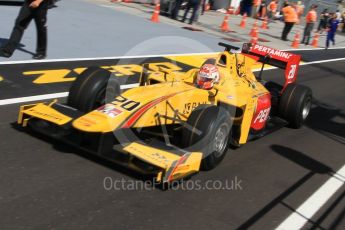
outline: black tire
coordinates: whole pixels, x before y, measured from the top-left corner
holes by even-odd
[[[120,85],[116,79],[109,80],[112,73],[100,67],[89,67],[79,75],[75,81],[72,84],[69,91],[69,95],[67,101],[68,105],[77,109],[84,112],[89,112],[98,107],[102,105],[107,101],[116,96],[120,94]]]
[[[290,127],[295,128],[299,128],[303,125],[309,114],[311,106],[312,100],[312,93],[311,89],[305,86],[294,84],[289,84],[285,89],[280,99],[279,104],[279,115],[283,118],[288,122]]]
[[[215,106],[205,105],[201,105],[193,111],[188,118],[187,123],[193,129],[186,127],[183,128],[182,137],[182,143],[188,151],[199,151],[203,153],[203,158],[201,164],[201,168],[204,170],[210,170],[217,166],[224,158],[226,153],[229,139],[229,135],[231,126],[230,114],[224,108]],[[220,138],[217,146],[216,138]]]
[[[264,85],[267,90],[272,94],[277,95],[279,94],[283,87],[279,84],[271,81],[269,81],[264,84]]]

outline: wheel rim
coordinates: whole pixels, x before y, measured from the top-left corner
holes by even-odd
[[[224,124],[220,126],[216,132],[213,144],[213,149],[215,157],[220,157],[223,153],[226,147],[227,141],[227,137],[228,129],[226,124]]]
[[[304,120],[308,117],[311,107],[311,100],[309,97],[306,102],[304,108],[303,106],[302,115],[303,120]]]

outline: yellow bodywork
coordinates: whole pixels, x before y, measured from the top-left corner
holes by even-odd
[[[144,161],[149,162],[154,165],[163,169],[165,169],[164,174],[160,174],[157,178],[157,182],[165,181],[164,182],[178,179],[184,177],[188,174],[190,174],[198,172],[200,167],[200,163],[202,159],[202,153],[198,152],[188,152],[181,156],[165,151],[154,148],[141,143],[134,142],[125,147],[123,150]]]
[[[246,143],[258,97],[269,92],[258,82],[252,72],[252,67],[256,61],[241,54],[232,54],[228,52],[222,52],[217,58],[217,63],[220,73],[220,80],[211,91],[198,88],[194,85],[198,69],[192,69],[185,73],[169,71],[161,68],[159,72],[155,71],[149,72],[145,84],[128,90],[103,107],[92,111],[74,120],[70,117],[53,109],[50,104],[40,103],[34,105],[22,106],[19,113],[18,123],[25,126],[28,119],[35,117],[59,125],[63,125],[72,121],[72,126],[76,129],[88,133],[106,133],[125,128],[138,128],[164,125],[186,121],[193,110],[201,104],[211,104],[219,106],[231,106],[236,109],[236,116],[232,117],[234,124],[240,126],[240,136],[238,142],[240,144]],[[168,181],[179,178],[198,171],[203,154],[198,152],[186,153],[182,156],[170,152],[157,149],[138,142],[134,142],[124,147],[123,152],[163,169],[157,176],[158,181]],[[179,118],[174,120],[170,118]]]

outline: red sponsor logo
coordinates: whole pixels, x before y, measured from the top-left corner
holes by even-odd
[[[273,58],[277,58],[278,57],[283,59],[288,60],[294,55],[283,51],[282,51],[271,48],[261,45],[256,44],[256,45],[253,46],[251,51],[255,53],[261,53],[265,55],[271,55]]]
[[[267,94],[263,95],[258,98],[256,110],[254,115],[253,118],[251,126],[254,130],[259,130],[265,127],[266,123],[266,122],[269,117],[271,106],[271,96],[270,94]]]
[[[103,106],[102,106],[96,110],[98,111],[105,114],[110,117],[113,118],[117,116],[123,112],[123,111],[117,108],[115,108],[115,106],[111,104],[107,104]]]

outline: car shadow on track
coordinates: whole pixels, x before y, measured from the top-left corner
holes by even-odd
[[[293,212],[296,211],[295,208],[290,206],[289,204],[285,203],[286,198],[292,194],[299,188],[316,174],[327,174],[331,175],[335,173],[333,169],[322,163],[310,157],[305,154],[287,147],[279,145],[271,145],[271,149],[278,154],[283,157],[308,170],[309,172],[297,181],[286,190],[276,197],[270,202],[240,226],[236,229],[247,229],[251,227],[262,218],[276,207],[276,206],[281,205],[289,209]],[[318,229],[326,229],[320,226],[322,220],[326,218],[329,213],[322,219],[315,221],[309,219],[308,222],[312,226]],[[336,205],[338,204],[333,204],[333,209]],[[342,195],[340,199],[344,198]]]
[[[21,51],[25,53],[27,53],[31,55],[32,55],[36,54],[22,47],[25,47],[25,45],[20,43],[17,48],[17,50]],[[4,46],[8,41],[8,39],[2,38],[0,38],[0,47]]]
[[[20,127],[16,122],[10,124],[14,129],[18,131],[27,133],[33,137],[41,140],[48,143],[51,143],[54,149],[60,153],[65,154],[75,154],[83,158],[103,166],[127,176],[129,176],[137,180],[148,181],[152,182],[152,176],[148,175],[143,175],[136,172],[132,170],[105,159],[89,153],[59,141],[55,139],[33,131],[27,128]]]
[[[313,107],[310,112],[308,119],[306,121],[306,126],[340,143],[345,145],[345,131],[344,133],[345,127],[345,111],[339,108],[336,108],[315,100],[313,102]],[[344,122],[340,122],[341,119]]]
[[[36,132],[27,128],[23,128],[15,122],[11,123],[11,125],[14,129],[18,131],[27,133],[33,137],[52,144],[53,148],[58,152],[64,154],[75,154],[85,159],[108,168],[117,172],[123,175],[128,176],[136,180],[143,181],[141,182],[147,183],[147,188],[153,187],[159,190],[164,191],[178,185],[184,181],[189,180],[193,175],[188,176],[183,178],[183,180],[177,180],[172,183],[164,183],[164,184],[156,182],[156,175],[147,174],[143,174],[112,161],[87,152],[62,142],[58,140]]]

